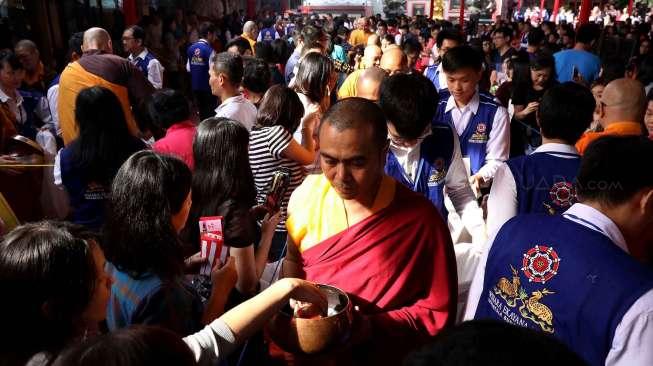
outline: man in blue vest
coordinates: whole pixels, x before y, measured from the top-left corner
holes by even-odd
[[[279,34],[276,30],[273,18],[268,18],[263,21],[264,28],[260,30],[257,38],[257,42],[261,42],[270,43],[277,38],[281,38]]]
[[[504,224],[482,253],[479,266],[472,284],[465,319],[495,319],[545,332],[561,340],[591,365],[652,365],[653,360],[653,272],[650,268],[653,238],[653,169],[642,169],[640,157],[653,157],[653,141],[638,136],[622,137],[611,136],[602,138],[591,144],[582,159],[576,186],[579,201],[561,215],[529,214],[516,216]]]
[[[431,82],[424,76],[417,74],[395,74],[382,82],[380,104],[388,120],[388,127],[390,142],[385,168],[386,173],[414,191],[425,195],[438,209],[446,222],[447,212],[444,202],[445,189],[459,215],[475,242],[483,242],[486,238],[482,212],[477,203],[468,181],[465,167],[461,155],[458,139],[452,127],[446,124],[431,125],[437,106],[433,101],[438,99],[438,94]]]
[[[447,52],[452,48],[457,47],[463,44],[463,39],[457,31],[453,29],[444,29],[438,33],[436,40],[436,44],[438,55],[438,60],[434,64],[429,66],[424,70],[424,74],[433,84],[439,92],[447,89],[446,77],[442,69],[442,59]]]
[[[509,120],[507,111],[489,95],[478,91],[478,84],[482,75],[482,59],[480,54],[469,46],[460,46],[451,49],[443,56],[442,68],[446,75],[449,96],[439,100],[435,123],[444,123],[453,126],[459,136],[460,148],[464,160],[468,160],[470,169],[470,182],[474,191],[479,192],[481,187],[488,186],[500,164],[508,159],[510,137]]]
[[[163,75],[164,69],[160,62],[155,57],[152,53],[148,51],[144,44],[145,33],[144,29],[137,25],[133,25],[124,31],[122,37],[122,41],[125,52],[129,53],[128,60],[142,71],[145,76],[155,89],[161,89],[163,86]]]
[[[199,32],[200,39],[189,47],[187,53],[188,61],[186,67],[191,75],[191,87],[200,116],[201,121],[215,115],[214,111],[217,106],[217,99],[212,93],[209,84],[209,67],[211,57],[214,52],[211,44],[215,39],[215,26],[211,23],[205,22],[200,25]]]
[[[488,201],[488,231],[492,233],[497,231],[504,223],[517,214],[530,213],[539,213],[560,214],[577,201],[573,185],[580,165],[580,156],[574,145],[592,121],[595,101],[590,90],[576,83],[568,82],[553,87],[546,92],[541,100],[537,116],[543,144],[530,155],[513,158],[500,166],[495,175]]]

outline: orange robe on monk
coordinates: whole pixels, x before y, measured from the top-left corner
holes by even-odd
[[[343,201],[323,175],[310,175],[293,194],[289,203],[287,224],[289,237],[299,250],[306,280],[333,285],[346,291],[364,315],[368,315],[372,328],[372,338],[368,343],[354,349],[354,355],[360,363],[397,365],[413,349],[428,341],[444,327],[452,324],[456,316],[457,290],[456,265],[452,242],[446,225],[435,207],[424,197],[411,191],[385,175],[372,208],[373,215],[348,227]]]
[[[603,132],[587,132],[580,138],[576,144],[576,147],[580,154],[582,155],[590,143],[603,136],[622,136],[643,135],[642,125],[634,122],[615,122],[607,126]]]

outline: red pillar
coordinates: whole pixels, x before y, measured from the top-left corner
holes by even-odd
[[[628,5],[628,15],[631,16],[632,14],[633,4],[633,0],[629,0]]]
[[[138,13],[137,9],[136,2],[135,0],[124,0],[123,3],[123,12],[125,20],[125,24],[128,25],[132,25],[137,23],[138,21]]]
[[[579,24],[584,24],[588,23],[591,7],[591,0],[582,0],[581,3],[581,10],[579,16]]]
[[[522,4],[523,0],[518,0],[518,10],[521,10],[522,6]]]
[[[247,15],[250,20],[252,20],[256,18],[256,0],[247,0]]]
[[[461,33],[464,33],[464,21],[465,5],[464,0],[460,0],[460,6],[459,19],[460,29]]]
[[[553,22],[556,22],[557,16],[559,9],[560,4],[560,0],[554,0],[554,6],[552,14]]]

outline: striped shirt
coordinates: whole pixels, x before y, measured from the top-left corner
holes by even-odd
[[[291,173],[291,178],[289,187],[285,194],[282,202],[280,206],[282,211],[282,220],[277,227],[277,231],[286,231],[285,223],[288,201],[292,192],[300,185],[306,174],[304,168],[296,161],[282,157],[281,154],[288,146],[292,139],[292,135],[283,126],[275,126],[271,127],[254,127],[250,133],[249,156],[250,163],[254,178],[257,191],[257,201],[260,205],[265,201],[268,185],[275,171],[282,167],[289,169]]]

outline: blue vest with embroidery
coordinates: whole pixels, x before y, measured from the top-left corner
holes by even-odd
[[[444,196],[443,189],[445,185],[445,178],[452,160],[454,145],[452,128],[447,125],[433,126],[432,134],[428,136],[421,142],[420,149],[420,157],[416,176],[413,182],[407,178],[395,155],[390,151],[387,157],[385,168],[386,173],[407,187],[416,192],[424,194],[435,206],[440,212],[446,221],[447,215],[447,211],[444,204]]]
[[[522,156],[511,159],[506,162],[511,171],[514,178],[517,190],[518,213],[539,213],[560,214],[577,201],[575,190],[573,185],[580,167],[580,156],[576,154],[571,154],[559,152],[539,152],[526,156]],[[568,158],[553,155],[569,156]]]
[[[492,129],[494,118],[499,106],[490,95],[481,92],[479,95],[479,106],[476,114],[472,115],[466,128],[459,137],[461,151],[462,157],[469,157],[471,174],[475,174],[485,165],[486,153],[486,148],[490,133]],[[446,106],[449,98],[445,98],[441,97],[439,102],[435,120],[440,123],[447,123],[454,127],[451,111],[446,112]]]
[[[192,91],[203,91],[210,92],[211,90],[209,84],[209,67],[210,57],[213,50],[211,46],[205,40],[200,40],[189,47],[187,53],[190,68]]]
[[[104,222],[105,209],[105,205],[110,193],[110,187],[93,182],[89,182],[84,173],[84,169],[77,167],[73,159],[71,147],[67,147],[61,150],[60,155],[61,178],[64,186],[69,196],[72,213],[72,222],[85,226],[93,230],[99,230]]]
[[[633,303],[653,287],[653,272],[637,262],[602,233],[574,222],[561,215],[527,214],[512,218],[499,231],[492,245],[486,263],[483,287],[474,319],[495,319],[545,332],[558,338],[583,358],[591,365],[603,365],[611,347],[616,328]]]
[[[276,39],[276,35],[275,37],[276,32],[275,28],[271,27],[269,28],[264,28],[260,30],[261,40],[264,42],[269,43]]]
[[[145,57],[144,58],[140,58],[140,57],[135,58],[136,63],[135,64],[143,73],[146,79],[148,78],[148,66],[151,61],[152,60],[156,58],[149,52],[147,52]]]

